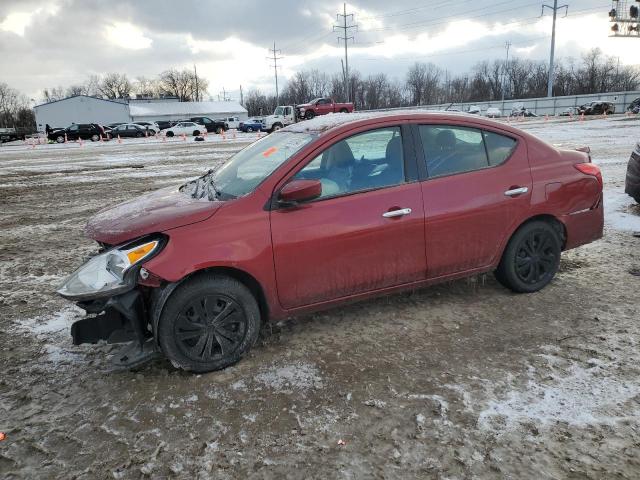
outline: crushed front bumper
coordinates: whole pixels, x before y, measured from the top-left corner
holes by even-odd
[[[132,368],[147,362],[160,354],[151,330],[148,313],[142,294],[137,288],[123,294],[105,299],[98,299],[89,301],[79,302],[78,305],[91,315],[98,314],[75,322],[71,327],[71,334],[75,345],[87,343],[93,344],[103,341],[112,344],[129,342],[126,346],[116,354],[113,360],[114,365],[124,368]]]

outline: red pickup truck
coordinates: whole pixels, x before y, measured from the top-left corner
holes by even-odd
[[[297,118],[311,119],[318,115],[322,115],[330,113],[351,113],[354,109],[354,103],[336,103],[333,99],[327,98],[317,98],[306,104],[296,105],[297,113]]]

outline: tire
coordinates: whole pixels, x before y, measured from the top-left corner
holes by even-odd
[[[348,113],[348,109],[345,108],[341,108],[343,109],[340,109],[340,113]]]
[[[100,136],[96,134],[92,134],[92,136],[90,138],[92,142],[95,142],[100,140]]]
[[[200,135],[200,131],[198,130],[194,130],[193,134],[194,138],[195,136],[199,136]]]
[[[175,134],[171,131],[168,131],[166,134],[167,137],[173,137],[174,135]]]
[[[315,112],[312,110],[310,110],[305,112],[305,119],[310,120],[314,118],[315,116]]]
[[[215,132],[217,134],[222,134],[223,130],[223,128],[221,127],[216,127]]]
[[[525,224],[516,231],[508,243],[498,267],[494,273],[497,280],[504,286],[518,293],[530,293],[538,291],[550,283],[558,270],[562,246],[560,236],[550,223],[542,220],[536,220]]]
[[[189,371],[201,373],[222,369],[236,363],[247,353],[257,340],[261,322],[260,313],[256,299],[245,285],[232,278],[214,274],[202,274],[184,283],[169,298],[161,314],[158,326],[157,338],[161,349],[175,367]],[[218,320],[228,307],[234,309],[222,319]]]
[[[253,132],[253,128],[251,127],[247,127],[246,130],[247,133],[249,133]]]
[[[141,138],[143,135],[141,132],[136,132],[136,138]]]
[[[56,142],[59,143],[64,143],[65,140],[64,136],[63,136],[60,135],[56,137]]]
[[[284,127],[283,126],[283,125],[279,123],[277,123],[273,125],[271,131],[274,132],[279,130]]]

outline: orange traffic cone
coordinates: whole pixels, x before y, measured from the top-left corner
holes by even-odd
[[[186,136],[183,132],[182,136],[182,140],[185,141],[186,141]]]
[[[83,142],[81,137],[79,137],[79,144],[81,148],[83,146]]]
[[[122,141],[120,136],[118,133],[117,138],[117,143],[120,144],[122,143]]]
[[[583,112],[580,116],[580,121],[584,121],[585,119],[585,115]]]
[[[65,131],[64,139],[64,143],[67,143],[68,141],[67,134]]]
[[[547,115],[549,114],[545,115],[545,122],[548,122],[549,120],[549,115]]]

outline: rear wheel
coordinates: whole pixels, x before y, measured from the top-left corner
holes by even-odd
[[[169,130],[166,134],[167,137],[172,137],[174,136],[174,132],[170,131]]]
[[[346,108],[342,108],[341,110],[340,108],[340,113],[348,113],[348,110]]]
[[[97,134],[93,134],[91,137],[91,141],[94,142],[98,141],[100,140],[100,136]]]
[[[519,228],[510,240],[495,274],[496,279],[504,286],[518,293],[529,293],[537,291],[546,286],[553,278],[558,270],[561,252],[561,240],[559,234],[547,221],[532,221]]]
[[[137,138],[141,138],[143,136],[142,132],[136,132],[136,136]]]
[[[193,135],[194,136],[198,136],[200,135],[200,131],[198,130],[194,130]]]
[[[56,137],[56,142],[59,143],[64,143],[65,141],[65,137],[60,135]]]
[[[216,127],[215,133],[217,134],[221,134],[223,131],[222,127]]]
[[[212,274],[203,274],[187,282],[178,288],[169,299],[161,315],[157,333],[160,346],[162,350],[174,366],[193,372],[205,372],[222,369],[239,361],[243,355],[247,353],[257,340],[261,323],[258,305],[255,298],[246,286],[233,278]]]
[[[253,128],[251,127],[247,127],[246,130],[246,132],[250,133],[253,132]]]

